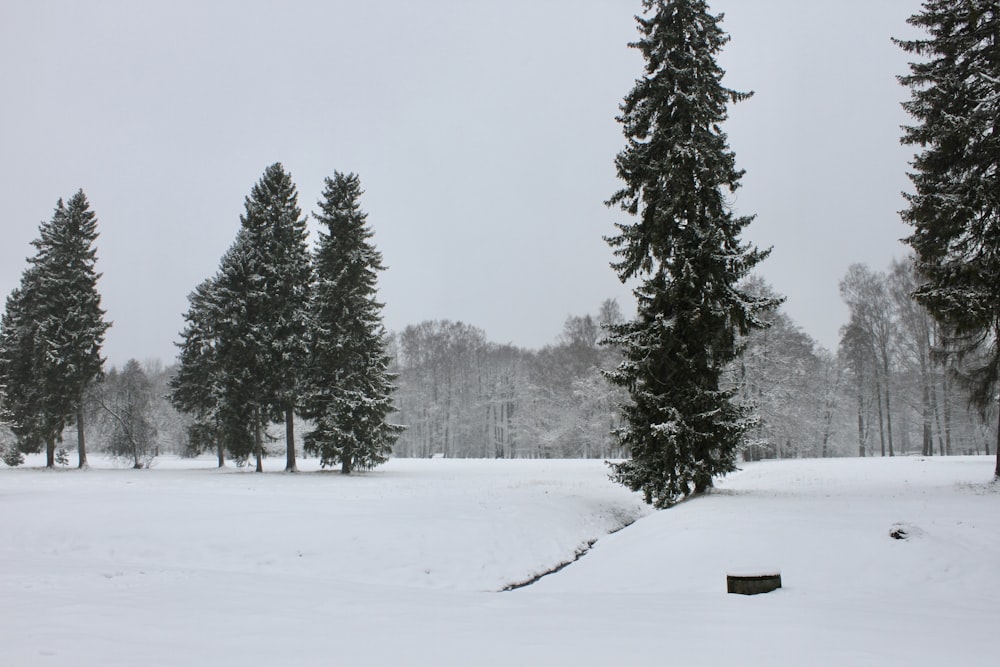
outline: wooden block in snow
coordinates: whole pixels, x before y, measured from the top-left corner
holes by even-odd
[[[753,595],[763,593],[767,593],[782,587],[780,571],[774,570],[770,571],[761,571],[742,573],[733,573],[727,574],[727,593],[734,594]]]

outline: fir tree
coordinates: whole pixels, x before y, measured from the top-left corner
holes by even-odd
[[[219,467],[225,466],[225,448],[219,431],[218,414],[218,396],[216,380],[215,327],[217,316],[213,295],[214,279],[208,279],[198,286],[189,297],[189,309],[185,316],[186,325],[181,335],[178,370],[170,380],[170,400],[176,409],[193,417],[193,421],[188,430],[188,438],[196,444],[195,451],[200,451],[203,445],[209,442],[216,447]]]
[[[917,268],[924,279],[913,295],[942,325],[945,333],[943,351],[956,355],[960,380],[970,391],[971,401],[985,413],[996,404],[1000,372],[1000,5],[994,0],[926,0],[922,11],[907,19],[910,24],[928,31],[929,39],[897,40],[902,49],[922,58],[910,65],[910,73],[898,79],[911,89],[911,99],[902,105],[918,123],[904,128],[901,142],[921,148],[911,164],[914,193],[904,193],[908,206],[900,215],[915,229],[907,241],[916,250]],[[998,429],[996,477],[1000,479],[1000,433]]]
[[[342,473],[347,474],[356,469],[369,469],[385,461],[403,428],[386,422],[387,416],[394,411],[391,398],[394,376],[388,372],[389,358],[385,350],[385,333],[381,317],[382,304],[376,301],[378,271],[384,270],[381,255],[371,243],[372,233],[358,204],[362,192],[358,176],[335,173],[334,178],[326,178],[320,214],[315,217],[323,227],[315,256],[316,283],[312,303],[313,320],[309,365],[309,389],[306,414],[315,421],[315,428],[307,437],[308,448],[319,454],[323,467],[340,462]]]
[[[76,416],[79,467],[87,467],[83,402],[85,389],[101,377],[104,360],[100,354],[105,334],[111,323],[105,322],[96,283],[101,275],[96,272],[96,217],[81,189],[63,206],[61,200],[50,225],[42,227],[41,238],[35,242],[39,255],[33,260],[41,279],[42,315],[39,330],[40,336],[45,345],[44,377],[47,392],[64,412]]]
[[[261,472],[265,429],[272,420],[284,420],[286,427],[286,470],[296,470],[293,419],[300,391],[300,379],[307,354],[308,300],[312,274],[305,219],[298,208],[296,187],[279,162],[269,167],[248,196],[236,240],[222,260],[218,274],[206,288],[200,305],[211,306],[211,316],[187,333],[193,340],[182,342],[182,354],[190,342],[193,363],[210,349],[210,365],[194,374],[204,376],[193,380],[191,401],[214,399],[214,414],[223,444],[240,460],[255,456],[257,470]],[[182,391],[176,400],[187,401]],[[177,383],[183,387],[186,383],[182,377]]]
[[[637,319],[609,327],[609,341],[622,350],[623,362],[607,377],[630,392],[631,401],[622,407],[623,425],[615,434],[631,459],[612,465],[613,479],[643,494],[646,502],[665,508],[681,497],[710,489],[714,477],[734,470],[737,445],[752,420],[747,408],[734,402],[734,392],[719,385],[726,366],[739,354],[738,336],[762,325],[755,313],[778,304],[775,299],[749,296],[736,285],[769,253],[741,243],[739,235],[753,217],[734,217],[726,198],[738,187],[741,175],[720,125],[727,117],[727,106],[750,96],[724,87],[716,56],[728,39],[720,27],[721,16],[712,16],[703,0],[644,0],[645,18],[637,17],[641,39],[629,46],[639,49],[646,60],[645,73],[624,100],[619,118],[628,143],[616,160],[618,175],[625,184],[607,203],[638,219],[616,225],[621,233],[607,239],[618,259],[612,265],[622,281],[636,280]]]
[[[102,375],[103,360],[99,353],[110,322],[104,322],[97,285],[95,241],[97,237],[96,218],[82,189],[65,204],[60,199],[51,221],[40,225],[40,237],[32,242],[37,251],[22,279],[22,285],[7,301],[0,366],[12,400],[4,410],[11,410],[15,433],[30,449],[45,443],[48,467],[53,467],[55,445],[69,419],[76,418],[79,467],[87,467],[83,402],[85,390]],[[11,353],[18,350],[16,359]]]
[[[63,422],[60,418],[51,424],[46,424],[46,411],[42,399],[41,388],[36,376],[38,369],[38,284],[36,271],[30,266],[22,276],[20,285],[8,296],[0,328],[0,383],[3,387],[3,400],[0,420],[9,425],[17,440],[16,447],[20,452],[37,453],[50,442],[52,447],[47,447],[48,467],[54,466],[55,441],[62,429]],[[12,460],[20,459],[12,454]]]

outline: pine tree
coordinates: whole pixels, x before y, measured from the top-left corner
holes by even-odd
[[[308,448],[319,454],[323,467],[340,462],[342,473],[347,474],[356,469],[369,469],[385,461],[403,428],[386,422],[387,416],[394,411],[391,398],[394,376],[388,372],[389,358],[385,350],[385,332],[381,317],[382,304],[376,301],[378,271],[384,270],[381,255],[371,243],[372,233],[358,202],[362,193],[357,175],[337,173],[326,180],[319,215],[315,216],[323,227],[315,256],[316,283],[312,303],[313,321],[309,365],[309,389],[306,414],[315,421],[315,428],[307,437]]]
[[[1000,374],[1000,5],[994,0],[928,0],[923,3],[923,11],[910,17],[907,22],[930,33],[928,39],[896,40],[902,49],[922,59],[910,64],[910,73],[898,79],[911,89],[911,97],[903,106],[918,123],[904,128],[901,143],[920,147],[909,175],[916,192],[904,194],[909,206],[900,214],[915,230],[906,240],[916,250],[917,268],[924,279],[913,295],[944,328],[944,350],[954,355],[959,365],[959,379],[970,391],[971,400],[985,413],[996,404]],[[1000,432],[998,428],[996,477],[1000,479]]]
[[[170,380],[170,400],[176,409],[193,417],[193,421],[188,430],[188,437],[198,444],[197,451],[209,440],[216,447],[219,467],[225,466],[225,449],[220,432],[218,414],[218,396],[216,380],[215,325],[217,318],[213,292],[215,280],[209,279],[198,286],[189,297],[189,309],[185,316],[186,325],[181,335],[178,370]]]
[[[54,447],[55,441],[62,429],[62,419],[53,424],[46,424],[46,415],[39,384],[36,378],[38,349],[38,283],[36,271],[30,266],[22,276],[20,285],[8,296],[0,328],[0,383],[3,387],[3,401],[0,420],[9,425],[17,440],[17,448],[20,452],[37,453],[49,442],[53,445],[47,451],[49,467],[54,466]],[[16,455],[10,460],[19,460]]]
[[[703,492],[712,486],[714,477],[734,470],[737,445],[752,420],[748,409],[734,402],[734,391],[721,388],[720,381],[727,365],[739,354],[738,336],[762,325],[755,313],[777,305],[774,299],[749,296],[737,284],[769,253],[740,242],[739,235],[753,217],[734,217],[726,198],[738,187],[741,175],[720,125],[727,117],[727,103],[744,100],[750,95],[725,88],[716,56],[728,39],[720,27],[721,16],[712,16],[703,0],[643,0],[646,18],[637,17],[641,39],[629,46],[639,49],[646,60],[645,73],[624,100],[619,118],[628,144],[615,160],[619,177],[626,184],[606,203],[638,218],[635,222],[617,224],[620,233],[607,239],[618,259],[612,265],[623,282],[638,280],[636,320],[609,327],[609,341],[621,349],[624,361],[607,377],[630,392],[631,401],[622,407],[623,424],[615,433],[630,459],[612,466],[613,479],[643,494],[646,502],[662,508],[693,492]]]
[[[33,261],[41,278],[42,314],[39,330],[41,339],[44,343],[47,362],[43,367],[47,393],[57,401],[61,398],[63,410],[76,417],[78,444],[78,466],[87,467],[83,402],[85,389],[101,377],[104,360],[100,355],[105,333],[111,324],[104,321],[97,284],[100,275],[96,271],[96,251],[94,244],[97,238],[96,217],[81,189],[63,206],[61,200],[50,225],[42,227],[41,238],[35,242],[39,254]]]
[[[268,167],[245,201],[245,210],[236,239],[221,261],[219,272],[193,301],[189,321],[182,344],[182,373],[175,383],[175,402],[192,406],[205,402],[204,414],[213,414],[221,441],[240,461],[255,455],[257,471],[261,471],[265,429],[270,422],[283,419],[286,427],[286,470],[296,470],[293,420],[301,389],[300,381],[307,353],[308,303],[312,272],[305,219],[298,208],[296,187],[279,162]],[[191,367],[201,361],[210,361],[203,369]],[[191,360],[185,364],[185,352]]]
[[[8,299],[3,334],[2,370],[8,394],[15,398],[3,409],[18,412],[12,415],[15,433],[30,449],[45,443],[48,467],[53,467],[55,445],[69,419],[76,418],[79,467],[87,467],[83,402],[85,390],[102,375],[103,361],[100,352],[109,323],[104,321],[97,284],[95,241],[97,237],[96,218],[82,189],[64,204],[60,199],[51,221],[41,225],[39,238],[32,242],[37,251],[22,279],[21,287]]]

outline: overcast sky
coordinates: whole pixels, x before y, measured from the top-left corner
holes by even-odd
[[[50,219],[56,201],[84,188],[98,217],[100,287],[112,326],[104,350],[118,366],[129,358],[173,360],[190,290],[212,274],[235,236],[245,197],[268,165],[280,160],[298,185],[302,211],[314,211],[325,178],[337,170],[358,172],[366,193],[362,201],[388,268],[379,281],[386,324],[393,331],[427,319],[456,319],[483,328],[491,340],[538,348],[555,340],[567,316],[596,312],[601,301],[614,296],[629,313],[633,298],[608,266],[612,253],[602,239],[622,216],[602,204],[618,186],[612,160],[625,143],[614,117],[643,64],[632,48],[639,0],[417,0],[273,2],[1,0],[0,10],[0,291],[4,297],[17,285],[41,221]],[[738,214],[758,214],[745,238],[774,250],[759,272],[787,301],[786,312],[820,344],[834,349],[846,315],[837,284],[854,261],[882,269],[907,249],[897,241],[909,231],[899,220],[910,150],[899,146],[899,126],[908,120],[898,103],[908,96],[893,78],[906,70],[907,57],[889,39],[914,34],[904,20],[921,8],[918,0],[714,0],[732,40],[720,59],[727,86],[756,93],[733,109],[726,128],[739,166],[748,170],[734,205]]]

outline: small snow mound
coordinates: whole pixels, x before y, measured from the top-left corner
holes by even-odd
[[[894,523],[890,530],[889,534],[893,539],[904,540],[923,535],[923,531],[918,527],[910,524],[902,523]]]

